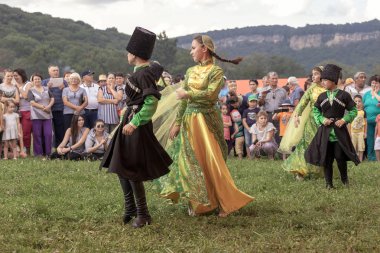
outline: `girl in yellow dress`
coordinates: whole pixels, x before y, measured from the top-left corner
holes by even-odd
[[[315,135],[318,128],[315,122],[313,113],[311,109],[316,101],[319,95],[326,90],[321,84],[321,80],[320,78],[323,68],[323,66],[313,68],[312,75],[313,82],[310,87],[306,90],[299,103],[295,109],[289,122],[284,136],[280,144],[279,152],[287,154],[291,154],[284,162],[282,166],[284,170],[294,174],[298,180],[302,180],[303,178],[311,175],[312,174],[319,174],[322,172],[322,168],[306,163],[304,155],[306,149]],[[296,147],[293,153],[292,150],[294,146]]]
[[[169,198],[176,202],[181,196],[189,200],[189,215],[198,215],[207,213],[219,208],[219,216],[224,217],[250,203],[254,198],[242,192],[236,187],[225,162],[227,155],[227,148],[224,138],[223,124],[220,109],[216,106],[219,92],[224,85],[223,70],[214,64],[214,58],[226,62],[237,64],[241,61],[241,57],[234,60],[224,60],[214,53],[214,44],[210,37],[206,35],[194,37],[190,53],[197,65],[187,69],[186,78],[182,87],[176,90],[177,97],[180,101],[177,114],[170,132],[170,138],[175,140],[167,149],[174,161],[169,174],[159,179],[160,191],[162,196]]]

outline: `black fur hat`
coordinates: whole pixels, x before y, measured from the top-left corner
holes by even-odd
[[[332,64],[327,64],[324,68],[321,74],[321,79],[326,79],[331,81],[337,84],[339,79],[342,68],[339,67],[339,66]]]
[[[145,60],[149,60],[151,57],[154,47],[156,39],[156,34],[148,30],[141,27],[136,27],[132,35],[126,48],[128,52]]]

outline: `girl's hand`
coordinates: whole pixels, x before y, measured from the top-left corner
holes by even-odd
[[[295,115],[294,118],[294,124],[295,128],[299,128],[298,127],[300,123],[300,120],[298,115]]]
[[[180,130],[180,126],[178,125],[174,125],[171,129],[169,134],[169,138],[172,140],[177,136]]]
[[[183,99],[187,99],[189,96],[187,92],[188,91],[186,91],[182,88],[178,88],[176,91],[177,95],[177,99],[179,100]]]

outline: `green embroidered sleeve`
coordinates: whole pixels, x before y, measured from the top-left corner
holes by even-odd
[[[296,108],[296,112],[298,116],[301,116],[304,110],[309,103],[311,99],[312,93],[312,88],[314,87],[310,87],[305,93],[302,97]]]
[[[346,123],[350,123],[354,120],[357,115],[357,109],[355,105],[351,110],[348,110],[348,111],[343,118],[343,119]]]
[[[315,106],[314,105],[312,109],[313,111],[314,119],[316,123],[318,126],[322,125],[325,119],[325,118],[322,114],[320,110]]]
[[[134,115],[131,121],[132,124],[137,127],[141,125],[143,125],[149,122],[156,111],[158,104],[158,99],[152,95],[149,95],[145,97],[143,106],[142,107],[140,111]]]

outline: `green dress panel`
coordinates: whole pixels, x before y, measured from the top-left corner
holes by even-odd
[[[293,118],[296,114],[297,116],[304,118],[300,120],[304,122],[304,127],[299,129],[299,131],[295,128],[293,124],[289,124],[287,128],[293,128],[286,131],[285,135],[292,135],[288,137],[295,139],[293,134],[302,136],[299,141],[296,145],[295,149],[288,158],[284,161],[282,166],[284,170],[294,174],[298,174],[304,177],[312,174],[321,175],[322,167],[315,166],[310,164],[307,164],[304,157],[304,153],[311,142],[317,131],[318,127],[315,121],[313,111],[312,113],[312,108],[318,97],[322,93],[327,90],[317,83],[313,83],[310,87],[305,93],[302,97],[293,114]]]

